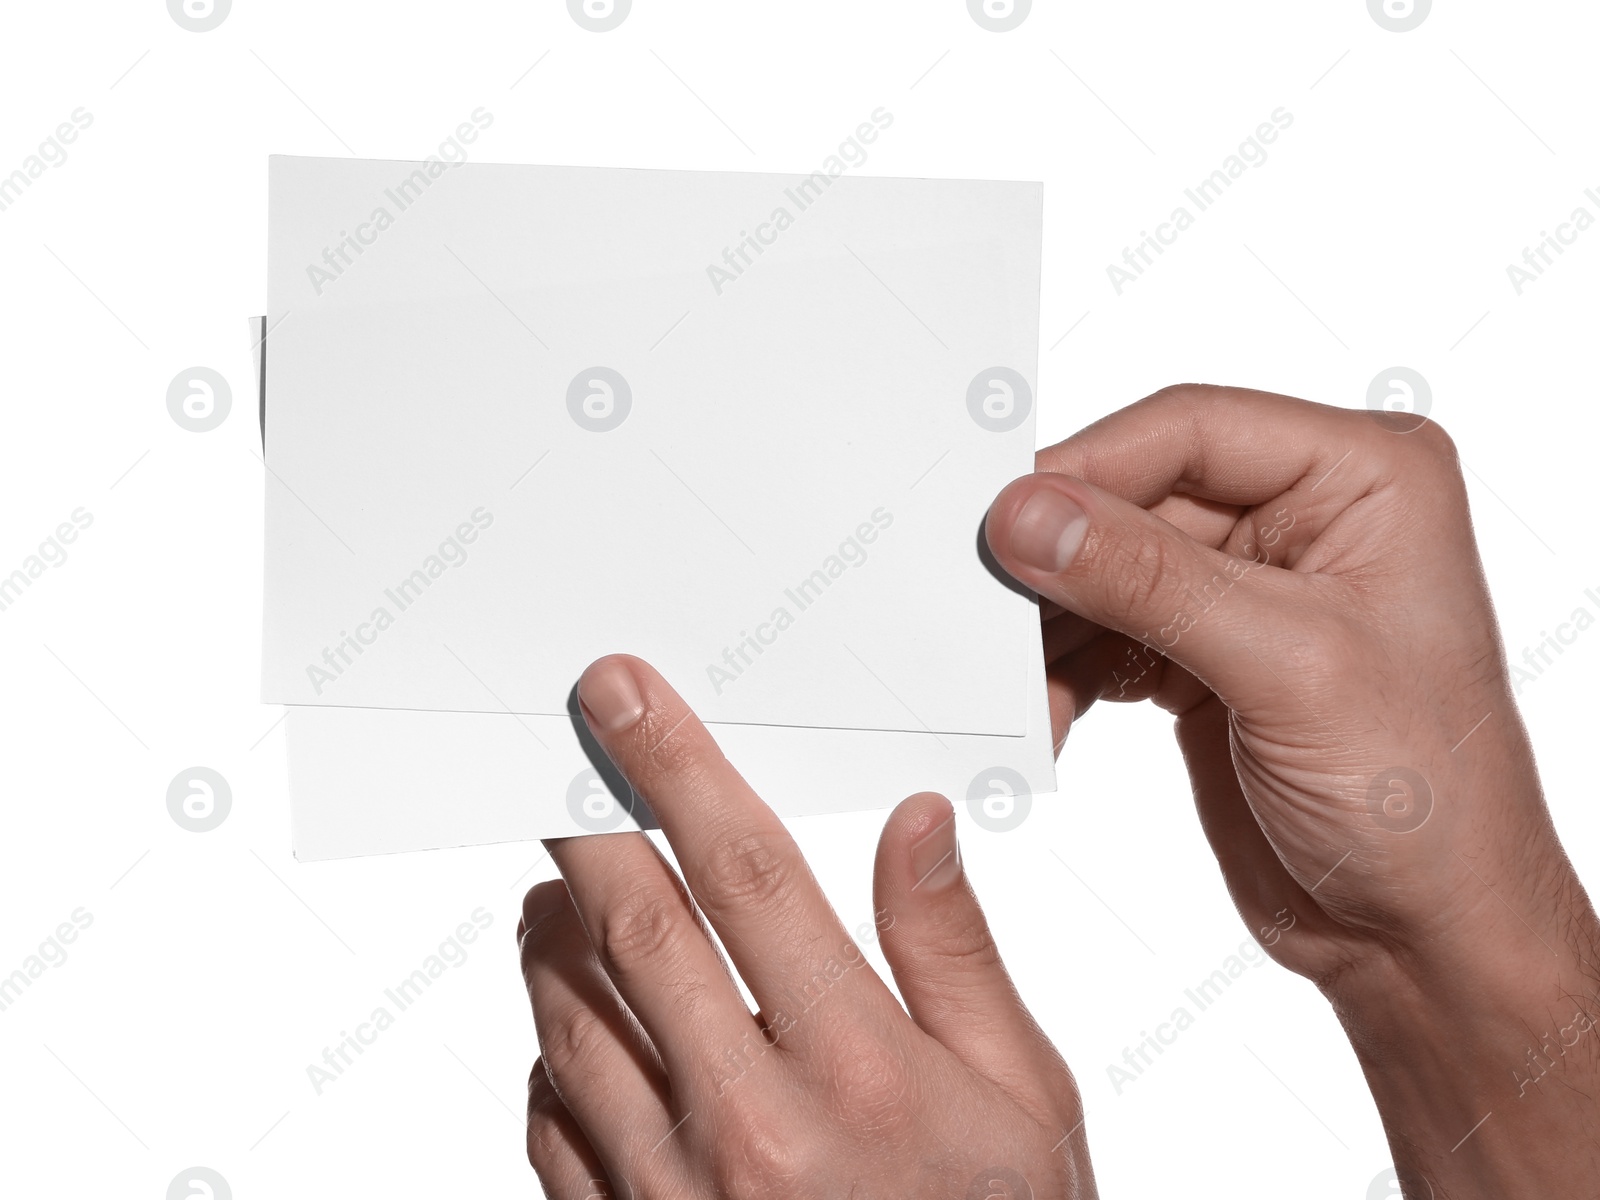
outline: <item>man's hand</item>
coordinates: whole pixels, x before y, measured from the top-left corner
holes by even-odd
[[[1008,485],[987,517],[987,541],[1003,566],[1048,603],[1045,636],[1056,738],[1095,701],[1151,699],[1174,715],[1202,823],[1240,913],[1276,960],[1315,981],[1334,1003],[1372,1083],[1409,1196],[1593,1196],[1600,1173],[1600,928],[1549,821],[1526,734],[1518,715],[1471,527],[1463,481],[1451,440],[1431,422],[1401,433],[1386,417],[1243,390],[1188,386],[1169,389],[1110,416],[1039,456],[1040,473]]]
[[[635,832],[550,842],[563,878],[529,891],[518,935],[541,1051],[530,1080],[527,1152],[549,1196],[562,1198],[781,1197],[1091,1197],[1095,1194],[1073,1078],[1016,996],[961,866],[951,806],[938,795],[915,795],[895,809],[881,839],[875,868],[875,929],[906,1004],[902,1009],[833,912],[780,821],[750,789],[676,693],[645,662],[617,655],[592,664],[578,684],[582,712],[596,738],[660,822],[683,870],[682,882],[645,837]],[[760,1007],[750,1012],[706,923]]]

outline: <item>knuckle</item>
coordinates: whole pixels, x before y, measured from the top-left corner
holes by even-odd
[[[676,894],[656,886],[648,885],[637,888],[603,909],[599,917],[598,946],[608,966],[620,976],[635,976],[650,971],[655,965],[675,957],[692,919],[683,902]]]
[[[549,1072],[555,1079],[570,1080],[599,1073],[605,1066],[605,1047],[613,1036],[604,1019],[592,1009],[577,1007],[557,1015],[540,1033],[540,1050]]]
[[[1179,417],[1191,430],[1212,427],[1232,421],[1243,405],[1240,391],[1231,387],[1195,382],[1181,382],[1164,386],[1137,404],[1166,415]],[[1200,450],[1196,444],[1193,449]]]
[[[1154,530],[1135,534],[1116,548],[1117,563],[1106,574],[1109,597],[1116,613],[1164,618],[1175,612],[1181,565],[1169,541]]]
[[[717,840],[706,861],[706,884],[702,900],[712,908],[743,907],[778,907],[792,892],[798,868],[797,854],[787,836],[777,831],[750,829]]]
[[[928,947],[931,954],[944,961],[975,973],[988,974],[1001,967],[1001,958],[998,946],[986,922],[979,920],[965,920],[942,932],[938,940]]]
[[[733,1115],[720,1140],[724,1151],[716,1156],[714,1171],[719,1195],[734,1197],[760,1196],[767,1200],[797,1200],[808,1193],[814,1179],[813,1158],[798,1145],[794,1135],[794,1123],[753,1108],[742,1108]]]
[[[886,1132],[897,1128],[910,1118],[910,1112],[903,1099],[908,1083],[905,1065],[873,1038],[860,1034],[843,1036],[835,1047],[826,1086],[836,1111],[845,1114],[851,1126],[874,1142],[880,1142]]]
[[[1163,386],[1140,402],[1146,405],[1169,404],[1188,406],[1200,403],[1215,405],[1227,399],[1227,390],[1200,383],[1188,382],[1179,382]]]
[[[530,1165],[538,1170],[552,1163],[564,1136],[563,1121],[564,1107],[552,1085],[543,1062],[536,1060],[529,1082],[526,1147]]]
[[[1442,425],[1429,418],[1410,433],[1413,445],[1420,448],[1431,457],[1453,466],[1458,462],[1458,453],[1455,441]]]
[[[526,1133],[526,1152],[530,1166],[541,1175],[552,1169],[557,1157],[559,1129],[553,1119],[530,1110]]]
[[[1314,703],[1349,677],[1353,664],[1371,661],[1372,650],[1367,641],[1371,631],[1347,631],[1337,619],[1321,622],[1302,621],[1286,636],[1276,639],[1272,646],[1270,660],[1283,680],[1307,695],[1307,703]]]
[[[526,1149],[530,1164],[536,1171],[547,1168],[553,1164],[560,1150],[564,1131],[556,1114],[545,1107],[536,1109],[530,1106],[526,1135]]]

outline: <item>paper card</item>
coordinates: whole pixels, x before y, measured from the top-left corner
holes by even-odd
[[[571,719],[560,717],[303,706],[291,708],[286,719],[294,854],[302,861],[616,831],[654,825],[648,810],[628,788]],[[733,764],[782,817],[887,807],[920,790],[939,791],[996,829],[1021,821],[1036,795],[1055,791],[1054,761],[1041,649],[1036,639],[1025,694],[1029,710],[1027,736],[961,735],[718,724],[708,726]]]
[[[419,163],[274,158],[270,164],[270,380],[263,699],[269,703],[547,715],[564,722],[575,677],[597,655],[626,650],[651,660],[709,722],[1020,736],[1028,726],[1028,661],[1039,645],[1035,603],[984,565],[979,526],[1003,484],[1032,469],[1041,203],[1039,184],[467,165],[430,175]]]

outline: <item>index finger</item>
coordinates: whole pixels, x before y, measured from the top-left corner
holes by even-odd
[[[659,821],[679,861],[684,880],[767,1019],[780,1034],[835,989],[852,995],[851,1004],[894,1001],[832,910],[785,826],[737,772],[692,710],[653,668],[633,656],[613,655],[594,662],[579,679],[578,699],[595,737]]]
[[[1246,507],[1266,503],[1297,486],[1334,478],[1335,469],[1347,474],[1327,495],[1346,494],[1353,479],[1363,486],[1397,469],[1404,440],[1378,422],[1370,411],[1343,409],[1262,391],[1198,384],[1169,387],[1109,415],[1037,455],[1037,470],[1076,476],[1146,509],[1175,494]]]

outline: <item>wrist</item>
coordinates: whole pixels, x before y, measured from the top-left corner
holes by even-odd
[[[1600,1180],[1600,923],[1564,857],[1549,903],[1517,913],[1504,903],[1489,932],[1458,921],[1454,935],[1441,932],[1380,952],[1326,983],[1323,988],[1352,1042],[1381,1114],[1401,1178],[1427,1181],[1436,1197],[1511,1197],[1574,1194]],[[1418,1194],[1429,1195],[1429,1187],[1418,1182]]]

